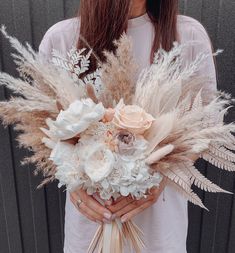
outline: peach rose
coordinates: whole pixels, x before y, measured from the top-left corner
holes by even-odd
[[[144,111],[144,109],[136,105],[125,105],[122,99],[121,99],[117,106],[116,105],[114,117],[112,121],[117,127],[121,129],[125,129],[135,134],[142,134],[148,129],[151,127],[152,123],[155,119],[149,114]]]

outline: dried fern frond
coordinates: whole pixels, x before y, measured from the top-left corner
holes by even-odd
[[[235,171],[235,164],[232,162],[226,160],[220,157],[218,157],[214,154],[208,151],[209,152],[206,152],[202,153],[201,157],[205,160],[212,164],[213,165],[221,169],[225,170],[230,171],[230,172]]]
[[[209,211],[205,206],[202,201],[197,194],[192,191],[194,190],[190,190],[188,191],[183,188],[177,183],[176,183],[173,181],[169,179],[167,180],[167,184],[173,187],[174,187],[174,189],[184,196],[187,200],[196,205],[200,206],[202,208],[207,210],[208,211]]]
[[[192,164],[183,164],[184,167],[185,165],[185,169],[188,170],[189,174],[188,173],[191,183],[192,184],[193,184],[199,188],[205,191],[211,192],[215,192],[232,193],[230,192],[225,190],[220,187],[212,182],[199,172],[197,168]]]

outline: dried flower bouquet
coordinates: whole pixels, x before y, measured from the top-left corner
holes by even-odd
[[[209,77],[194,75],[208,55],[199,54],[194,62],[183,68],[181,54],[187,45],[175,43],[170,53],[160,49],[156,52],[153,65],[143,70],[136,81],[136,64],[133,58],[131,42],[125,34],[116,42],[116,53],[105,52],[107,61],[100,64],[96,71],[88,74],[91,51],[71,49],[66,59],[54,50],[52,63],[45,63],[29,45],[24,46],[16,39],[7,34],[3,26],[1,31],[17,51],[13,56],[21,78],[15,78],[5,73],[0,73],[0,85],[4,85],[18,95],[0,103],[0,115],[5,125],[14,124],[15,130],[19,131],[18,140],[20,145],[33,151],[32,156],[25,158],[23,163],[36,163],[36,175],[40,170],[46,178],[40,186],[57,179],[60,186],[65,185],[69,192],[78,187],[85,189],[90,194],[98,193],[103,200],[130,195],[134,198],[139,199],[148,195],[151,187],[158,187],[163,177],[191,202],[205,208],[201,200],[191,189],[192,183],[204,190],[212,192],[229,192],[212,183],[195,168],[193,157],[197,155],[221,169],[235,171],[234,161],[235,139],[232,134],[235,129],[235,123],[223,124],[224,117],[233,101],[230,95],[219,91],[206,97],[204,85]],[[131,221],[122,224],[117,220],[112,223],[100,226],[88,250],[89,253],[94,252],[111,253],[111,245],[115,245],[115,252],[121,253],[126,238],[138,253],[144,245],[141,232]]]

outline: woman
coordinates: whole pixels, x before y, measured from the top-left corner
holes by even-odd
[[[80,0],[80,6],[79,17],[58,22],[47,31],[39,47],[39,52],[43,58],[50,59],[52,48],[56,49],[66,56],[66,52],[74,45],[80,48],[90,45],[96,53],[92,60],[92,68],[96,68],[96,57],[104,61],[103,50],[114,50],[112,40],[117,39],[125,31],[133,41],[133,53],[139,65],[139,71],[151,63],[155,51],[161,46],[167,50],[171,49],[173,41],[177,40],[181,43],[192,41],[196,42],[187,47],[184,54],[184,64],[190,63],[200,52],[211,53],[205,63],[198,72],[205,73],[213,78],[214,82],[205,83],[205,90],[210,91],[216,89],[215,84],[216,76],[210,40],[205,29],[199,22],[192,18],[178,14],[178,5],[176,0]],[[116,217],[120,217],[122,222],[132,218],[145,234],[146,249],[142,253],[185,253],[188,223],[187,202],[175,189],[162,183],[160,188],[152,191],[151,197],[143,200],[135,201],[128,197],[120,199],[114,203],[108,201],[104,207],[97,201],[95,196],[88,196],[82,189],[66,195],[65,220],[65,232],[64,253],[85,253],[99,223],[104,222],[109,222]]]

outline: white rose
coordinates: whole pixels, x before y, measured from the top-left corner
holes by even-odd
[[[93,143],[92,145],[84,146],[78,144],[77,147],[79,147],[76,151],[78,155],[80,160],[80,164],[82,167],[85,173],[88,175],[92,182],[98,182],[102,180],[108,176],[111,172],[113,169],[115,158],[113,154],[104,144],[100,143]]]
[[[66,140],[72,138],[76,136],[80,133],[86,130],[92,123],[97,122],[102,119],[105,113],[105,109],[101,103],[97,104],[93,102],[90,98],[86,98],[88,99],[77,100],[72,103],[66,111],[60,111],[55,122],[51,119],[47,119],[46,123],[50,129],[41,128],[42,131],[49,137],[54,140]]]

